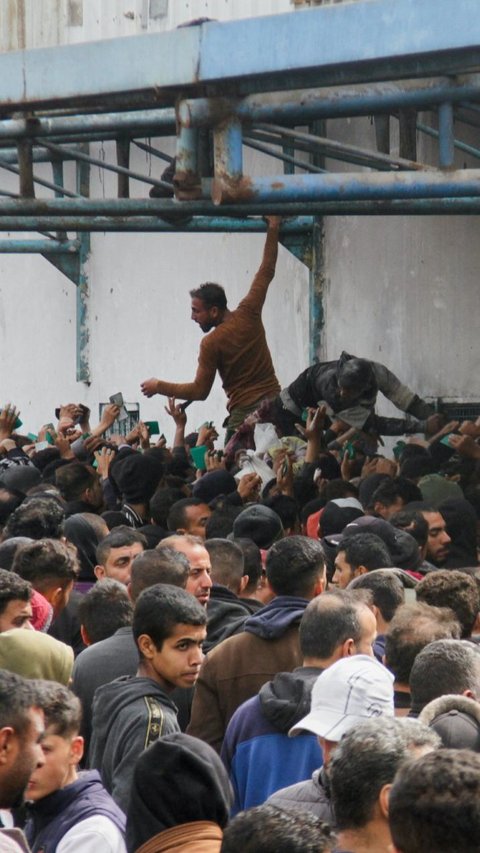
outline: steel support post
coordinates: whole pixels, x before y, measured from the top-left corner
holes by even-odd
[[[33,170],[32,151],[32,144],[30,140],[19,140],[17,148],[18,154],[20,193],[21,196],[27,198],[33,198],[35,195]]]
[[[468,154],[477,159],[480,159],[480,149],[472,146],[454,138],[453,143],[454,147]],[[439,131],[421,122],[417,122],[417,130],[436,139],[439,139]]]
[[[324,324],[323,293],[324,295],[326,273],[325,272],[324,240],[325,236],[323,218],[315,216],[312,231],[312,260],[309,277],[309,333],[310,363],[317,362],[325,354],[322,349],[323,344],[322,335]]]
[[[449,101],[440,105],[438,110],[439,152],[439,164],[440,168],[449,168],[453,167],[454,163],[455,150],[453,106]]]
[[[90,233],[80,233],[79,238],[80,246],[79,251],[78,280],[76,294],[76,330],[77,364],[76,379],[89,385],[91,380],[90,365],[90,334],[89,311],[89,289],[90,285],[87,268],[87,264],[90,253]],[[88,162],[77,162],[77,190],[83,196],[89,196],[90,190],[90,166]]]
[[[174,184],[178,198],[187,199],[197,198],[201,196],[201,179],[198,173],[198,133],[197,129],[181,128],[177,137],[176,156],[176,164],[174,180]]]
[[[240,121],[236,118],[230,118],[214,128],[215,176],[230,181],[235,184],[242,176],[243,170],[242,143],[242,127]]]

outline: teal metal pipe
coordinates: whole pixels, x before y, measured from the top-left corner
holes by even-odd
[[[215,174],[216,176],[225,178],[234,181],[241,179],[243,169],[242,150],[242,127],[238,118],[232,117],[216,126],[214,132]]]
[[[186,99],[180,102],[177,108],[178,121],[184,126],[212,126],[222,119],[233,115],[248,123],[267,122],[277,122],[288,125],[308,123],[316,119],[378,114],[407,108],[426,109],[447,101],[454,103],[461,101],[480,98],[480,74],[475,74],[458,75],[453,85],[450,77],[435,78],[424,81],[376,84],[296,90],[286,93],[278,92],[248,95],[244,99],[230,98],[208,98]]]
[[[153,135],[158,131],[166,131],[175,135],[176,123],[175,110],[171,108],[92,115],[49,117],[35,117],[0,120],[0,140],[10,139],[15,140],[23,138],[57,136],[67,136],[75,134],[97,134],[102,132],[113,133],[123,133],[127,131],[143,132],[148,136]]]
[[[455,153],[454,125],[453,106],[451,102],[445,102],[439,106],[438,113],[439,164],[440,168],[449,168],[453,166]]]
[[[34,239],[30,240],[0,239],[0,253],[11,253],[15,254],[22,253],[32,253],[73,254],[79,251],[80,244],[78,240],[69,240],[60,242],[52,240],[48,240]]]
[[[467,169],[448,172],[431,171],[366,173],[333,173],[322,175],[284,175],[280,177],[264,177],[246,178],[239,182],[231,183],[221,179],[214,179],[212,187],[212,198],[215,204],[237,203],[243,206],[256,203],[271,204],[285,202],[302,202],[306,204],[323,201],[374,201],[378,200],[480,196],[480,174],[478,170]]]
[[[453,142],[454,147],[469,154],[476,159],[480,159],[480,149],[474,147],[455,138],[454,137]],[[421,122],[417,122],[416,127],[421,132],[436,139],[439,139],[439,131]]]

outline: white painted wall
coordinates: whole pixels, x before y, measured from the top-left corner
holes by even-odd
[[[126,401],[140,401],[144,419],[160,419],[168,437],[173,433],[163,410],[163,398],[141,401],[139,382],[152,374],[180,382],[193,378],[201,332],[189,319],[189,289],[208,278],[224,284],[232,307],[243,297],[260,260],[263,243],[262,235],[93,235],[89,268],[92,384],[89,388],[75,382],[75,287],[41,257],[0,254],[0,363],[3,382],[0,399],[13,400],[21,409],[25,427],[33,429],[52,419],[54,406],[63,401],[80,400],[95,408],[112,393],[122,389]],[[423,394],[480,398],[480,356],[477,342],[479,245],[477,217],[387,218],[333,217],[326,222],[326,287],[324,303],[326,320],[321,356],[335,358],[343,348],[384,362]],[[193,18],[206,16],[223,20],[292,10],[291,0],[95,0],[20,0],[0,3],[0,50],[46,46],[168,29]],[[264,313],[268,338],[281,384],[288,384],[308,363],[308,276],[306,268],[281,248],[275,281],[271,286]],[[189,425],[193,428],[208,417],[220,424],[225,415],[223,390],[217,384],[208,402],[194,404],[189,410]],[[347,141],[364,142],[373,132],[368,119],[340,123],[340,132]],[[0,188],[16,189],[15,178],[1,175]],[[93,169],[94,195],[102,195],[99,170]],[[247,171],[259,172],[259,161],[246,156]],[[278,166],[262,164],[272,174]]]
[[[3,380],[0,399],[12,400],[20,407],[25,428],[35,430],[40,424],[52,420],[55,406],[74,399],[87,403],[96,414],[99,403],[121,389],[127,402],[141,402],[141,417],[159,420],[168,438],[173,434],[171,422],[164,412],[164,397],[147,400],[140,394],[140,382],[152,374],[174,382],[193,380],[201,331],[191,322],[189,289],[208,279],[224,284],[230,304],[233,308],[246,292],[260,262],[264,239],[262,235],[92,234],[88,271],[90,291],[90,341],[91,387],[75,382],[76,287],[39,255],[0,255],[0,362]],[[202,15],[224,20],[291,9],[289,0],[269,0],[260,3],[237,0],[170,0],[166,4],[138,0],[21,0],[15,4],[0,2],[0,47],[5,50],[46,46],[164,30]],[[275,281],[271,285],[264,312],[264,321],[279,380],[284,385],[308,363],[308,270],[281,246]],[[207,402],[193,404],[188,411],[189,425],[192,429],[208,418],[220,426],[226,415],[225,396],[218,380]],[[107,195],[117,179],[92,168],[93,196]],[[131,167],[161,175],[160,160],[150,163],[148,155],[132,151]],[[2,173],[0,188],[17,191],[16,178]],[[148,193],[148,187],[132,183],[132,193]],[[160,10],[165,5],[168,15],[151,18],[147,13]],[[51,179],[47,166],[36,165],[35,171]],[[102,154],[102,145],[91,145],[94,157]],[[256,168],[247,154],[248,168]],[[69,186],[74,189],[72,172]],[[162,150],[169,149],[161,139]]]

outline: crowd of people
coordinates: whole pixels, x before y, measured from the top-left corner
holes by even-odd
[[[108,405],[95,426],[85,405],[60,405],[57,422],[41,427],[34,439],[15,428],[19,412],[9,403],[0,412],[0,815],[0,850],[154,853],[162,851],[334,851],[338,853],[442,853],[480,850],[480,564],[480,420],[440,425],[417,396],[403,400],[425,435],[404,428],[391,457],[378,452],[384,424],[377,418],[371,393],[364,418],[356,405],[329,406],[326,392],[317,406],[293,412],[285,395],[258,406],[230,436],[225,448],[212,422],[188,433],[185,407],[169,397],[165,415],[174,425],[174,442],[154,441],[142,421],[125,437],[116,432],[119,406]],[[335,363],[337,382],[347,364],[347,383],[359,383],[364,360],[347,357]],[[282,410],[295,418],[288,434],[274,416]]]
[[[67,403],[36,434],[22,435],[16,406],[5,404],[0,419],[0,851],[44,853],[310,853],[480,853],[480,421],[448,422],[383,365],[343,352],[337,360],[310,366],[283,390],[276,377],[260,314],[275,272],[281,221],[269,216],[263,259],[246,297],[231,311],[222,286],[209,282],[192,291],[192,318],[204,334],[195,381],[180,384],[152,378],[141,383],[145,396],[167,395],[166,416],[174,425],[174,441],[155,440],[142,420],[126,436],[119,433],[120,406],[110,403],[95,426],[85,404]],[[224,444],[212,421],[188,432],[186,404],[207,397],[218,370],[226,390],[228,414]],[[375,412],[379,391],[401,410],[403,417],[386,419]],[[382,436],[398,436],[392,455],[385,454]]]

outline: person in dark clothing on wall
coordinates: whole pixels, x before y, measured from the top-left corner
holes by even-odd
[[[365,433],[380,435],[398,435],[422,432],[433,434],[443,425],[443,417],[435,414],[434,409],[406,386],[385,366],[376,362],[354,356],[344,351],[338,360],[314,364],[302,372],[288,387],[283,389],[273,402],[263,420],[271,419],[284,435],[296,434],[296,425],[301,419],[303,410],[310,407],[326,406],[326,416],[332,421],[338,420]],[[381,417],[375,414],[375,406],[379,390],[398,408],[407,414],[405,418],[393,418]],[[333,430],[329,440],[335,440]]]

